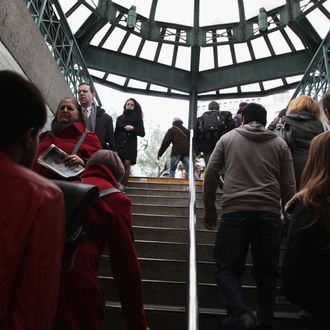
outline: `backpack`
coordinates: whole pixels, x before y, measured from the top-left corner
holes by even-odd
[[[199,128],[202,134],[208,138],[212,135],[219,137],[226,133],[226,126],[225,119],[219,112],[213,111],[206,111],[208,112],[204,112],[200,119]]]
[[[87,233],[83,231],[83,225],[87,217],[95,204],[97,200],[105,196],[120,192],[118,189],[113,187],[100,191],[97,186],[83,183],[76,183],[58,180],[52,180],[62,191],[64,196],[66,223],[65,247],[76,246],[86,241],[95,240],[103,237],[105,233],[103,232]]]

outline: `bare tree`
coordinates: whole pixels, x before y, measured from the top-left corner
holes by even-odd
[[[159,177],[168,171],[169,166],[170,152],[170,148],[164,153],[160,160],[157,160],[158,151],[164,136],[166,132],[161,129],[159,125],[156,128],[149,132],[148,136],[140,142],[139,146],[139,150],[137,164],[139,168],[141,173],[146,176],[153,177]]]

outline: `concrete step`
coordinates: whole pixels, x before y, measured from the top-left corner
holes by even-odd
[[[169,184],[158,182],[160,183],[146,182],[128,182],[127,187],[126,185],[125,190],[126,192],[126,187],[130,189],[131,188],[137,188],[152,189],[156,189],[172,191],[178,191],[187,192],[189,186],[188,182],[184,181],[181,183],[180,181],[182,180],[178,179],[175,181],[178,183]],[[202,191],[202,185],[198,186],[196,185],[195,187],[196,191]]]
[[[186,315],[184,307],[163,306],[159,305],[151,305],[145,304],[144,307],[146,314],[149,326],[153,330],[182,330],[187,329],[187,322]],[[125,329],[125,325],[121,308],[119,303],[110,301],[107,301],[106,306],[105,329],[117,330],[121,330]]]
[[[168,228],[169,227],[174,228],[187,229],[188,227],[188,222],[189,220],[187,216],[181,216],[177,215],[175,216],[171,216],[160,214],[156,214],[158,215],[143,213],[145,214],[133,212],[133,226],[137,225],[140,226],[145,226],[164,227]]]
[[[145,304],[180,306],[185,306],[187,297],[187,287],[186,282],[172,281],[165,281],[143,280],[142,283],[143,287],[144,301]],[[210,284],[200,283],[198,286],[198,303],[200,308],[219,308],[224,309],[225,307],[222,298],[217,295],[217,289],[215,284]],[[287,301],[284,296],[281,289],[279,287],[276,291],[275,306],[276,312],[290,312],[298,314],[298,308]],[[100,276],[100,281],[106,296],[113,301],[119,301],[119,297],[117,291],[113,278],[108,276]],[[242,286],[242,292],[243,300],[251,309],[256,310],[255,299],[255,286]]]
[[[149,325],[152,330],[182,330],[187,329],[187,318],[184,307],[176,307],[170,306],[145,304],[145,309]],[[221,309],[209,309],[199,308],[199,330],[224,330],[221,323],[225,315],[225,310]],[[119,303],[115,302],[107,301],[106,306],[106,312],[105,327],[106,329],[110,328],[113,330],[121,330],[125,329],[122,312]],[[275,321],[276,325],[279,330],[301,330],[303,325],[303,321],[297,318],[296,313],[275,313]]]
[[[181,195],[177,194],[175,195],[177,196],[154,195],[142,195],[130,194],[129,197],[130,197],[133,204],[143,204],[158,205],[162,205],[162,207],[171,206],[180,206],[189,207],[189,196],[186,196],[188,195],[182,193]],[[202,199],[196,199],[196,207],[199,208],[204,208],[204,204]],[[221,201],[219,198],[216,202],[217,209],[221,209]]]
[[[170,215],[145,213],[141,213],[133,212],[133,226],[137,225],[138,226],[150,226],[155,227],[176,228],[187,229],[189,221],[188,216],[178,215]],[[207,232],[204,226],[202,217],[196,217],[196,226],[197,230],[203,230]],[[212,231],[208,231],[214,235],[216,235],[216,230]]]
[[[188,205],[186,206],[167,205],[165,206],[162,204],[153,204],[133,203],[132,208],[133,213],[143,214],[164,215],[175,217],[178,216],[183,216],[188,217],[189,215],[189,209]],[[196,208],[196,216],[201,219],[204,215],[204,209],[202,208]],[[220,210],[218,207],[218,215],[220,215]]]
[[[162,241],[183,242],[187,242],[188,236],[189,235],[187,229],[177,228],[155,227],[134,225],[133,229],[136,240],[148,240],[152,241],[156,240],[162,242]],[[216,237],[216,231],[198,230],[196,234],[197,239],[197,243],[202,244],[214,244]]]
[[[142,278],[146,280],[173,281],[185,282],[187,279],[187,275],[188,265],[186,259],[180,259],[176,258],[172,259],[166,258],[161,259],[153,258],[139,258],[139,260],[142,272]],[[215,284],[215,266],[214,262],[205,261],[197,263],[197,278],[199,283],[206,283]],[[109,263],[109,257],[105,254],[103,254],[100,262],[98,274],[101,276],[111,276],[111,273]],[[245,272],[242,279],[242,283],[245,285],[253,286],[255,283],[251,273],[251,265],[247,263]]]

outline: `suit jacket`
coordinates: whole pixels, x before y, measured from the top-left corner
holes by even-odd
[[[95,132],[101,143],[103,149],[108,149],[115,150],[114,132],[113,128],[113,124],[112,117],[108,114],[101,107],[97,106],[96,109],[96,117]]]

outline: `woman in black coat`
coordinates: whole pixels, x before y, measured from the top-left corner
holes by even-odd
[[[140,105],[135,99],[131,98],[125,102],[123,114],[118,117],[116,122],[115,133],[115,142],[118,154],[122,161],[124,165],[125,169],[125,174],[122,183],[125,186],[128,180],[131,165],[136,164],[137,154],[137,136],[145,137],[145,132],[144,128],[142,110]]]
[[[297,190],[300,188],[300,179],[307,160],[310,142],[313,138],[324,131],[323,123],[320,121],[321,111],[318,103],[309,96],[302,95],[290,102],[287,110],[286,115],[282,117],[282,122],[288,123],[292,129],[293,145],[292,155],[294,167]]]
[[[312,140],[308,159],[301,180],[302,188],[288,204],[287,211],[291,216],[290,227],[285,254],[283,259],[282,274],[282,288],[288,299],[311,314],[305,325],[304,330],[330,330],[330,321],[329,317],[330,307],[330,194],[330,130],[319,135]]]

